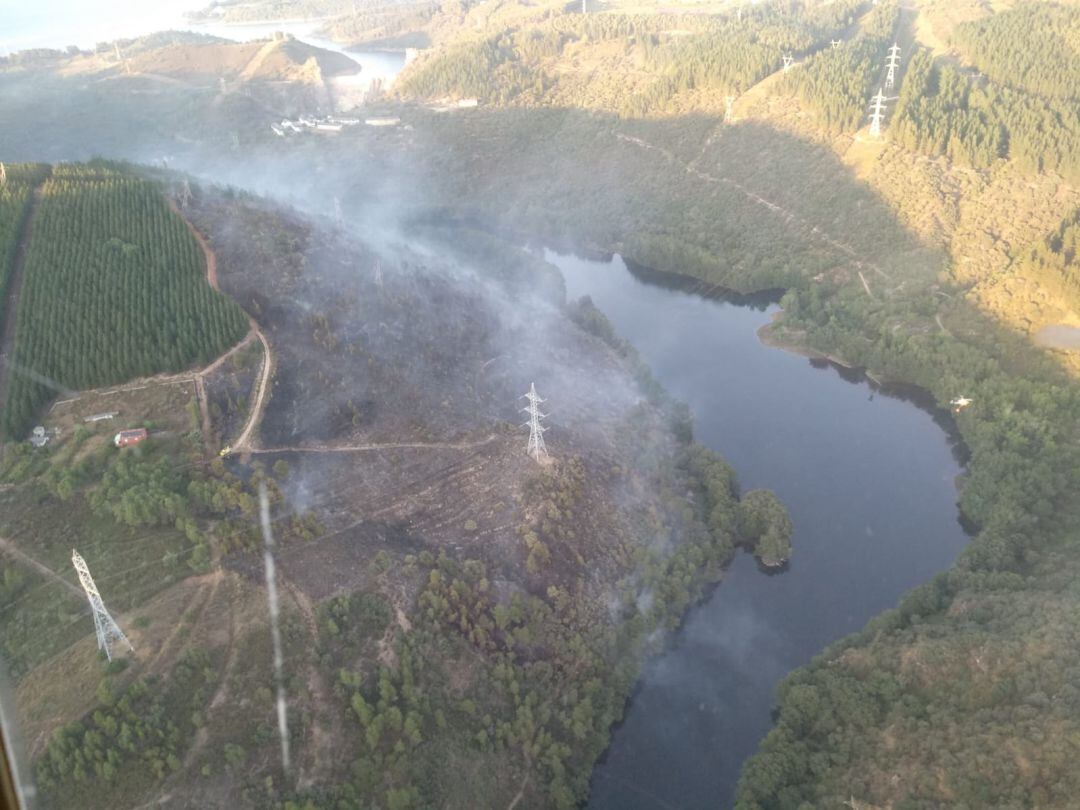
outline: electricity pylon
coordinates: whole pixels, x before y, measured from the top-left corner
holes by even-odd
[[[793,66],[794,62],[794,57],[790,54],[783,54],[783,69],[785,73]]]
[[[885,111],[885,101],[892,100],[884,96],[883,92],[879,87],[879,90],[872,100],[871,106],[870,123],[870,135],[873,137],[880,137],[881,133],[881,125],[884,119]]]
[[[133,653],[134,648],[105,607],[92,577],[84,560],[77,551],[73,550],[72,561],[91,606],[99,649],[104,650],[111,663],[111,652],[110,643],[115,642],[121,642]]]
[[[731,95],[725,97],[725,103],[726,105],[724,122],[731,122],[734,120],[733,107],[736,97]]]
[[[892,89],[895,83],[895,76],[896,70],[899,66],[900,54],[901,50],[897,43],[890,47],[887,62],[887,74],[885,84],[886,89]]]
[[[839,40],[831,40],[830,42],[832,49],[836,49],[839,48],[843,41]]]
[[[546,428],[542,426],[540,419],[547,417],[539,409],[539,404],[545,402],[537,393],[533,382],[530,387],[530,391],[522,396],[529,401],[529,405],[521,410],[529,414],[530,418],[526,424],[530,429],[530,436],[527,451],[529,455],[539,462],[548,456],[543,436]]]

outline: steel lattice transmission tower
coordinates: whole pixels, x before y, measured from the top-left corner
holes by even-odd
[[[783,71],[785,72],[789,71],[794,64],[794,59],[793,55],[789,54],[784,54],[782,58],[783,58]]]
[[[881,134],[881,125],[883,121],[885,113],[885,103],[887,100],[880,88],[878,92],[874,97],[871,104],[870,127],[870,135],[878,138]]]
[[[886,89],[892,89],[895,84],[895,78],[896,70],[899,66],[901,48],[895,43],[889,50],[887,62],[887,74],[885,84]]]
[[[111,650],[110,645],[114,642],[119,642],[126,646],[131,651],[135,650],[125,635],[104,606],[100,595],[84,560],[77,551],[73,550],[72,561],[91,606],[99,649],[103,649],[111,662]]]
[[[539,409],[539,404],[545,402],[537,393],[533,382],[530,387],[530,391],[522,396],[529,401],[529,405],[521,410],[529,414],[530,418],[526,424],[530,429],[530,436],[527,451],[529,455],[539,462],[548,456],[543,435],[546,430],[541,423],[541,419],[547,417]]]

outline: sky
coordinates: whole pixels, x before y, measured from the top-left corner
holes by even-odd
[[[0,0],[0,56],[22,49],[39,47],[60,48],[75,45],[85,49],[92,48],[97,42],[136,36],[144,33],[178,27],[183,23],[182,13],[203,7],[207,4],[198,0]]]

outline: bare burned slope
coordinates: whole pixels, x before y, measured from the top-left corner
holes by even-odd
[[[582,795],[591,766],[621,708],[647,629],[680,610],[731,545],[712,542],[685,494],[696,489],[678,460],[684,450],[661,406],[649,403],[635,380],[640,368],[579,327],[549,282],[534,293],[500,261],[501,282],[492,280],[482,261],[467,269],[432,251],[382,246],[381,254],[329,227],[317,227],[289,212],[214,192],[197,192],[187,212],[208,236],[218,258],[220,284],[260,322],[274,353],[275,379],[251,461],[271,467],[285,494],[278,520],[313,519],[313,541],[285,540],[279,556],[285,588],[308,618],[310,644],[328,670],[303,657],[316,717],[299,746],[302,778],[325,784],[357,757],[380,752],[403,731],[374,722],[363,709],[379,678],[413,678],[434,696],[416,706],[415,736],[362,782],[365,796],[380,797],[387,784],[412,783],[420,796],[447,798],[452,806],[506,806],[521,792],[526,807]],[[519,396],[534,381],[547,402],[551,463],[538,464],[526,455]],[[358,598],[386,605],[391,619],[376,646],[350,647],[342,624]],[[494,747],[495,724],[508,722],[526,699],[538,714]],[[261,577],[255,558],[233,551],[225,564]],[[633,606],[643,592],[648,619]],[[483,709],[474,715],[452,707],[473,705]],[[333,678],[343,679],[335,695],[327,687]],[[684,560],[675,550],[699,549]],[[552,750],[538,760],[538,743]],[[570,711],[579,712],[572,734]]]

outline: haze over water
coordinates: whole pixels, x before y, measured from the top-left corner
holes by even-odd
[[[689,615],[668,652],[649,663],[607,756],[594,773],[589,807],[598,810],[644,808],[710,808],[730,806],[741,766],[770,728],[775,686],[791,669],[806,663],[832,641],[861,628],[873,616],[896,605],[901,595],[948,567],[968,539],[957,520],[955,478],[961,470],[949,438],[929,413],[909,402],[874,392],[867,382],[848,383],[831,367],[815,368],[806,358],[763,345],[755,334],[779,308],[752,309],[646,283],[633,276],[619,257],[605,263],[548,252],[545,257],[563,270],[570,298],[589,295],[619,333],[635,346],[669,393],[691,405],[697,441],[721,453],[736,469],[743,492],[761,487],[775,490],[789,510],[795,527],[793,563],[780,575],[766,576],[748,554],[740,554],[712,595]]]

